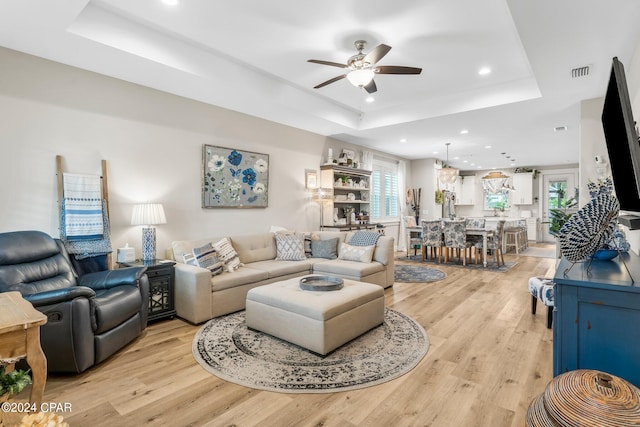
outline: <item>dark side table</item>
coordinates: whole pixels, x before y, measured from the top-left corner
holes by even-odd
[[[175,262],[173,261],[155,259],[147,261],[143,260],[138,260],[131,262],[119,262],[118,267],[147,267],[146,273],[149,281],[149,292],[150,298],[149,305],[148,320],[150,321],[169,317],[172,318],[176,315],[174,299],[174,285],[175,273],[174,268]]]

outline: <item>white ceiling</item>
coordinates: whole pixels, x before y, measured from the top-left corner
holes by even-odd
[[[604,95],[613,55],[628,65],[640,38],[640,1],[634,0],[366,0],[346,0],[326,2],[303,0],[238,0],[232,1],[184,0],[176,7],[167,6],[159,0],[0,0],[0,45],[31,54],[368,147],[410,159],[445,158],[448,142],[450,163],[465,170],[578,163],[579,101]],[[352,42],[361,38],[368,42],[365,53],[382,42],[393,48],[378,64],[423,67],[422,75],[378,75],[375,79],[378,89],[373,103],[364,102],[367,94],[344,79],[320,89],[312,87],[344,72],[339,68],[305,62],[310,58],[343,63],[356,52]],[[572,79],[572,68],[590,65],[590,75]],[[491,74],[480,76],[479,68],[491,67]],[[553,132],[557,126],[568,126],[565,132]]]

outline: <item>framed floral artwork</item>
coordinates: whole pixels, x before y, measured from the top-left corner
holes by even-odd
[[[203,154],[202,208],[266,208],[268,204],[269,155],[230,148],[203,145]]]

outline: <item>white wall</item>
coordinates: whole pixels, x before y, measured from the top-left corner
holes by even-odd
[[[113,247],[121,247],[127,242],[140,252],[141,228],[129,225],[133,204],[145,201],[164,203],[168,223],[157,227],[159,256],[172,240],[212,236],[266,232],[270,225],[280,225],[299,230],[318,229],[320,207],[309,199],[304,189],[304,169],[318,170],[327,146],[338,147],[346,145],[333,139],[143,87],[6,49],[0,48],[1,77],[0,82],[0,201],[0,231],[37,229],[58,237],[58,218],[55,155],[63,155],[65,171],[76,173],[100,174],[101,159],[107,160]],[[269,205],[267,209],[201,209],[201,170],[203,143],[270,154]]]

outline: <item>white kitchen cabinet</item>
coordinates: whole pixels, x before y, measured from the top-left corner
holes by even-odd
[[[529,205],[533,204],[533,172],[528,172],[526,173],[516,173],[512,175],[512,184],[514,188],[511,192],[511,201],[512,205]]]
[[[474,205],[476,197],[476,176],[459,176],[454,185],[454,189],[456,196],[455,205]]]

